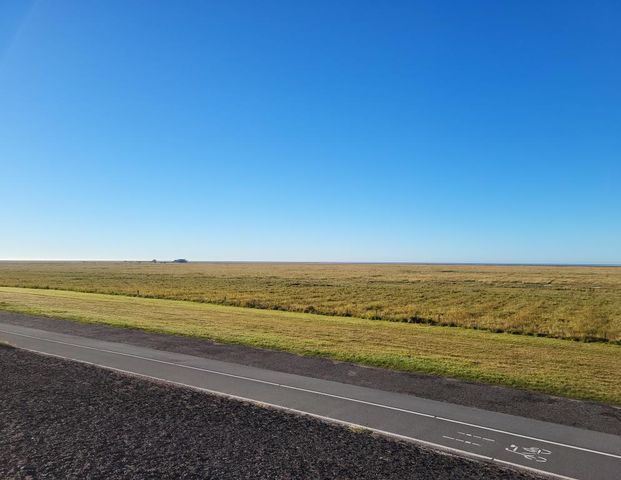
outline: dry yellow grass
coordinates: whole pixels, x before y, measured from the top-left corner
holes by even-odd
[[[183,300],[259,308],[446,325],[574,339],[621,342],[621,267],[478,266],[456,265],[298,264],[234,263],[153,264],[148,262],[0,262],[0,285],[59,289]]]
[[[178,301],[60,291],[0,287],[0,309],[53,316],[82,321],[207,338],[222,342],[243,344],[319,356],[408,371],[418,371],[525,388],[572,397],[598,400],[621,405],[621,347],[614,344],[574,342],[554,339],[495,333],[455,327],[442,327],[277,311],[261,310]]]

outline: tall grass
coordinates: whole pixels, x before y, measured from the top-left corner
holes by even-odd
[[[145,262],[0,262],[0,285],[36,288],[46,288],[180,300],[255,308],[450,326],[590,341],[621,342],[621,268],[609,267],[482,266],[450,265],[219,263],[168,264]]]

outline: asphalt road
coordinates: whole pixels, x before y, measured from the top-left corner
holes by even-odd
[[[270,405],[340,423],[368,428],[377,432],[488,461],[509,465],[563,478],[603,480],[619,478],[621,470],[621,436],[591,431],[390,392],[180,354],[0,323],[0,339],[24,349],[97,365],[115,370],[187,386],[211,392]]]

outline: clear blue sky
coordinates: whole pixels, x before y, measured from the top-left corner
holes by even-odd
[[[139,259],[246,260],[621,263],[621,3],[617,1],[268,1],[42,1],[2,0],[0,10],[0,259]]]

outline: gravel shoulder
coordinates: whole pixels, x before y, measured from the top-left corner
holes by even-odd
[[[363,366],[314,357],[305,357],[288,353],[234,345],[220,344],[203,339],[161,334],[94,324],[83,324],[79,322],[0,311],[0,322],[99,339],[148,347],[263,368],[391,391],[416,395],[421,397],[515,415],[618,435],[621,431],[621,408],[594,402],[576,400],[521,390],[422,374],[416,374]]]
[[[0,478],[29,479],[226,479],[321,479],[536,479],[528,474],[428,450],[417,445],[390,439],[305,417],[126,375],[92,366],[36,354],[0,345],[0,474]]]

